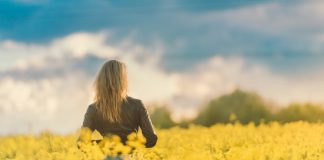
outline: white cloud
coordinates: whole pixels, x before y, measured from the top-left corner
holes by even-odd
[[[36,132],[46,129],[51,129],[57,132],[69,131],[72,129],[81,125],[79,121],[82,117],[85,105],[89,103],[89,99],[91,96],[91,92],[89,92],[89,85],[84,85],[87,83],[81,79],[87,78],[81,75],[75,75],[67,77],[47,78],[33,81],[33,80],[26,81],[12,78],[4,78],[0,80],[0,95],[2,102],[0,106],[1,110],[1,117],[0,126],[2,127],[1,134],[13,132],[25,132],[30,130]]]
[[[48,128],[58,132],[62,132],[71,131],[80,125],[82,121],[82,117],[88,104],[92,101],[93,95],[91,86],[95,75],[100,66],[105,60],[112,59],[118,59],[126,63],[128,67],[130,82],[130,95],[143,99],[146,103],[157,99],[163,101],[168,100],[174,91],[173,78],[164,73],[158,66],[161,52],[164,49],[158,44],[149,49],[125,40],[117,46],[113,46],[109,45],[105,42],[109,36],[106,32],[100,32],[95,34],[83,33],[77,33],[55,40],[48,44],[43,45],[33,44],[32,45],[11,41],[6,41],[1,43],[0,51],[9,54],[20,54],[24,52],[33,56],[20,60],[9,69],[0,72],[0,97],[4,100],[0,106],[1,121],[0,127],[5,128],[1,133],[14,132],[21,132],[26,131],[30,126],[34,131],[38,131]],[[145,55],[145,62],[138,57]],[[90,56],[95,57],[96,61],[92,61]],[[95,71],[89,68],[95,66]]]
[[[242,57],[225,58],[220,56],[215,56],[198,65],[195,70],[179,75],[181,78],[179,81],[180,92],[177,92],[178,96],[174,101],[179,101],[183,104],[181,107],[197,106],[206,100],[219,96],[222,94],[230,92],[237,88],[245,90],[255,91],[266,99],[274,102],[281,106],[294,102],[309,102],[324,103],[324,93],[322,92],[324,88],[324,76],[317,71],[311,74],[294,76],[284,75],[274,73],[262,65],[256,64],[250,64]]]
[[[287,3],[273,2],[255,5],[250,6],[237,9],[227,10],[221,13],[212,13],[206,17],[208,18],[217,17],[225,21],[233,26],[238,26],[248,28],[255,31],[259,31],[277,35],[284,35],[293,33],[296,34],[296,31],[301,31],[300,34],[305,33],[309,35],[309,31],[310,31],[315,27],[324,26],[324,23],[320,20],[323,19],[323,1],[310,1],[304,2],[303,1],[296,3]]]
[[[199,19],[199,21],[192,25],[201,26],[215,26],[216,30],[210,30],[211,33],[216,32],[220,25],[223,27],[219,29],[234,30],[240,33],[251,33],[255,34],[257,38],[263,38],[275,40],[279,40],[286,47],[302,51],[306,49],[309,53],[307,54],[322,54],[323,45],[322,36],[324,32],[324,23],[322,20],[324,17],[323,11],[324,2],[319,0],[314,0],[312,1],[296,1],[295,3],[275,1],[270,1],[266,3],[260,3],[256,5],[248,5],[244,7],[234,8],[221,11],[217,10],[210,11],[203,14],[191,15],[195,19]],[[226,32],[222,33],[217,33],[218,36],[223,38],[225,42],[227,37]],[[244,36],[244,34],[237,34],[237,36]],[[251,38],[255,40],[255,37]],[[235,39],[231,40],[235,42]]]
[[[292,101],[323,101],[324,78],[319,76],[307,79],[300,77],[289,77],[271,72],[263,66],[249,63],[242,57],[227,57],[215,56],[195,66],[190,70],[183,72],[166,72],[160,67],[161,57],[164,52],[164,44],[159,44],[149,47],[144,47],[126,39],[118,45],[110,45],[105,42],[109,36],[106,31],[97,33],[77,33],[55,40],[48,44],[27,44],[11,41],[0,42],[0,51],[14,54],[27,53],[35,56],[21,60],[10,68],[0,72],[0,98],[2,102],[0,106],[0,134],[9,133],[25,132],[31,129],[34,133],[44,129],[50,129],[56,132],[64,133],[72,131],[81,125],[86,107],[92,101],[93,95],[91,86],[96,72],[104,61],[112,58],[121,60],[126,63],[129,72],[130,90],[130,95],[142,99],[148,105],[152,102],[163,102],[171,105],[176,119],[182,116],[189,117],[194,116],[198,108],[207,100],[231,91],[238,87],[259,92],[263,96],[282,104],[286,104]]]

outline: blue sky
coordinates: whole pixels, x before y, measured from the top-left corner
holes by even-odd
[[[190,0],[162,1],[154,1],[141,0],[132,2],[126,1],[98,0],[65,1],[59,0],[54,1],[48,0],[22,0],[10,1],[2,0],[0,8],[0,40],[9,39],[29,43],[45,43],[62,36],[81,31],[93,32],[108,29],[112,31],[114,35],[110,40],[111,43],[117,43],[122,39],[129,36],[135,41],[144,45],[150,45],[157,41],[163,42],[168,47],[163,62],[164,68],[171,70],[177,69],[182,70],[187,68],[203,59],[219,54],[226,56],[235,55],[241,55],[252,61],[267,64],[272,70],[283,71],[287,74],[297,70],[308,71],[321,66],[322,58],[321,49],[314,51],[314,45],[310,36],[323,33],[322,24],[318,24],[316,16],[322,17],[322,14],[314,15],[297,10],[309,2],[303,1],[264,1],[250,0],[228,1],[224,0],[216,1],[205,0],[199,1]],[[262,5],[271,7],[264,8],[264,13],[252,9]],[[239,17],[240,12],[251,12],[241,16],[240,22],[235,22],[235,17]],[[282,25],[282,21],[290,22]],[[271,8],[272,4],[279,6]]]
[[[324,2],[317,0],[303,1],[299,0],[283,1],[257,0],[239,0],[235,1],[221,0],[214,1],[202,0],[158,0],[154,1],[142,0],[137,1],[89,0],[70,1],[56,0],[0,0],[0,100],[0,122],[1,134],[24,132],[31,130],[36,132],[47,129],[63,133],[70,132],[78,128],[88,104],[92,102],[93,92],[91,85],[99,67],[108,59],[118,59],[126,63],[129,71],[130,95],[142,99],[149,109],[154,103],[169,106],[174,119],[193,118],[201,106],[210,99],[232,91],[237,88],[257,92],[276,107],[284,107],[293,102],[304,102],[324,103],[324,78],[323,74],[324,50]]]

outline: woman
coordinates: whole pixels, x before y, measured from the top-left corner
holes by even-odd
[[[128,85],[127,73],[125,64],[116,60],[111,60],[104,63],[97,76],[94,84],[95,86],[95,102],[89,105],[84,117],[83,126],[92,130],[97,130],[101,135],[114,134],[119,136],[124,144],[127,140],[127,135],[133,132],[137,132],[140,127],[146,140],[145,146],[148,148],[155,146],[157,140],[157,136],[146,108],[141,100],[131,97],[127,95]]]

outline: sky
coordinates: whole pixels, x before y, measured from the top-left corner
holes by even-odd
[[[117,59],[126,63],[129,75],[129,95],[143,100],[148,108],[157,103],[168,106],[174,119],[193,118],[199,109],[210,99],[233,91],[238,88],[258,93],[268,101],[282,107],[294,102],[305,102],[324,103],[324,78],[323,74],[324,60],[324,2],[317,0],[281,0],[240,0],[234,1],[220,0],[216,1],[208,0],[158,0],[154,1],[142,0],[135,1],[113,0],[80,0],[76,1],[50,0],[0,0],[0,128],[0,134],[39,132],[45,129],[60,133],[72,132],[81,125],[87,106],[92,102],[93,94],[92,86],[96,73],[106,60]]]

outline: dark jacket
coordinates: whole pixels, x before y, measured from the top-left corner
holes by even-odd
[[[95,103],[90,104],[85,114],[83,124],[82,126],[90,128],[92,130],[96,130],[103,135],[111,134],[115,134],[119,136],[124,144],[127,140],[127,135],[133,132],[137,132],[140,127],[143,134],[146,139],[146,147],[152,147],[156,144],[157,140],[157,136],[146,108],[141,100],[133,98],[134,97],[127,96],[127,101],[121,105],[121,123],[118,124],[109,122],[103,119],[102,114],[98,113],[95,106]]]

